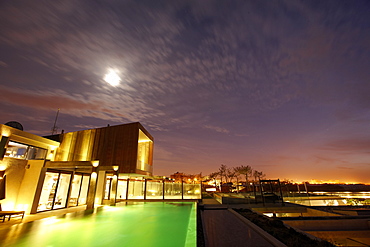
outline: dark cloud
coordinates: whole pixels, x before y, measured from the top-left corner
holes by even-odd
[[[65,0],[56,2],[42,1],[30,2],[15,0],[0,3],[0,78],[1,88],[0,108],[3,113],[1,119],[16,118],[27,120],[35,133],[49,121],[57,108],[61,108],[63,128],[69,131],[95,126],[139,120],[160,138],[167,139],[171,143],[159,142],[157,161],[184,165],[187,157],[192,164],[205,162],[206,172],[224,156],[240,163],[244,156],[249,156],[258,165],[272,161],[278,150],[282,152],[279,163],[302,162],[308,157],[315,163],[316,151],[336,151],[366,154],[367,142],[356,138],[354,128],[368,134],[370,81],[369,65],[370,61],[369,5],[367,1],[234,1],[230,2],[212,1],[79,1]],[[120,86],[112,88],[102,80],[109,68],[117,69],[122,80]],[[297,147],[310,148],[299,155],[287,155],[285,150],[290,150],[294,139]],[[167,137],[180,131],[178,139]],[[35,115],[32,120],[26,112],[32,110]],[[208,156],[217,148],[217,158]],[[268,150],[263,158],[258,150]],[[329,135],[323,129],[336,129]],[[199,139],[212,140],[213,145]]]

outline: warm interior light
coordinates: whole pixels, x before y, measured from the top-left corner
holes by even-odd
[[[91,162],[93,167],[98,167],[99,165],[99,161],[93,161]]]

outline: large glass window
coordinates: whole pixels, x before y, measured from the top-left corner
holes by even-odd
[[[122,200],[126,199],[127,187],[127,180],[125,179],[126,180],[122,179],[120,179],[118,180],[117,193],[117,199],[121,199]]]
[[[59,175],[59,173],[47,172],[46,173],[44,183],[43,185],[41,194],[37,211],[41,211],[48,210],[52,209],[54,199],[58,181]]]
[[[144,181],[138,180],[129,180],[129,192],[128,199],[144,199]]]
[[[146,199],[163,199],[163,183],[164,182],[160,181],[147,180],[146,195]]]
[[[69,186],[71,178],[71,174],[60,174],[58,186],[55,199],[54,201],[54,205],[53,209],[66,207],[67,198]]]
[[[47,150],[45,149],[29,146],[29,147],[26,158],[28,160],[38,160],[45,159],[47,152]]]
[[[169,182],[165,182],[165,192],[164,190],[165,195],[165,199],[182,199],[182,184],[180,183]]]
[[[88,186],[89,188],[90,175],[83,175],[82,178],[82,180],[80,192],[78,201],[78,205],[82,205],[86,204],[87,200]]]
[[[110,194],[112,183],[112,175],[108,174],[107,174],[105,186],[104,199],[110,199]]]
[[[151,171],[150,161],[151,151],[152,140],[150,140],[140,129],[139,132],[139,140],[138,144],[137,163],[137,169],[139,169],[143,171]]]
[[[201,197],[201,184],[185,184],[183,185],[184,189],[184,193],[183,198],[186,199],[200,199]]]
[[[6,151],[6,152],[4,156],[7,157],[22,159],[32,160],[39,159],[45,159],[48,150],[40,148],[31,146],[11,141],[10,140],[7,146]]]
[[[70,197],[69,206],[77,206],[78,204],[78,199],[80,191],[82,180],[82,175],[75,174],[72,181],[72,184]]]
[[[72,173],[53,171],[48,171],[45,175],[44,183],[42,189],[38,207],[37,211],[42,211],[56,209],[61,208],[65,208],[67,205],[68,192],[71,184],[71,189],[69,198],[69,206],[74,206],[86,204],[86,201],[89,184],[90,175],[75,174],[71,183]]]

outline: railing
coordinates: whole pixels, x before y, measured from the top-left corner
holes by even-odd
[[[118,180],[117,199],[125,200],[130,199],[167,199],[201,199],[201,184],[197,184],[177,183],[168,181],[158,180],[135,180],[131,179],[127,180]]]

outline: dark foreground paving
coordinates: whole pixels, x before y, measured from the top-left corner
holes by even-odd
[[[240,219],[231,212],[225,208],[210,208],[202,210],[202,214],[205,236],[206,247],[242,247],[246,246],[255,247],[267,247],[274,246],[254,230],[249,227]]]

